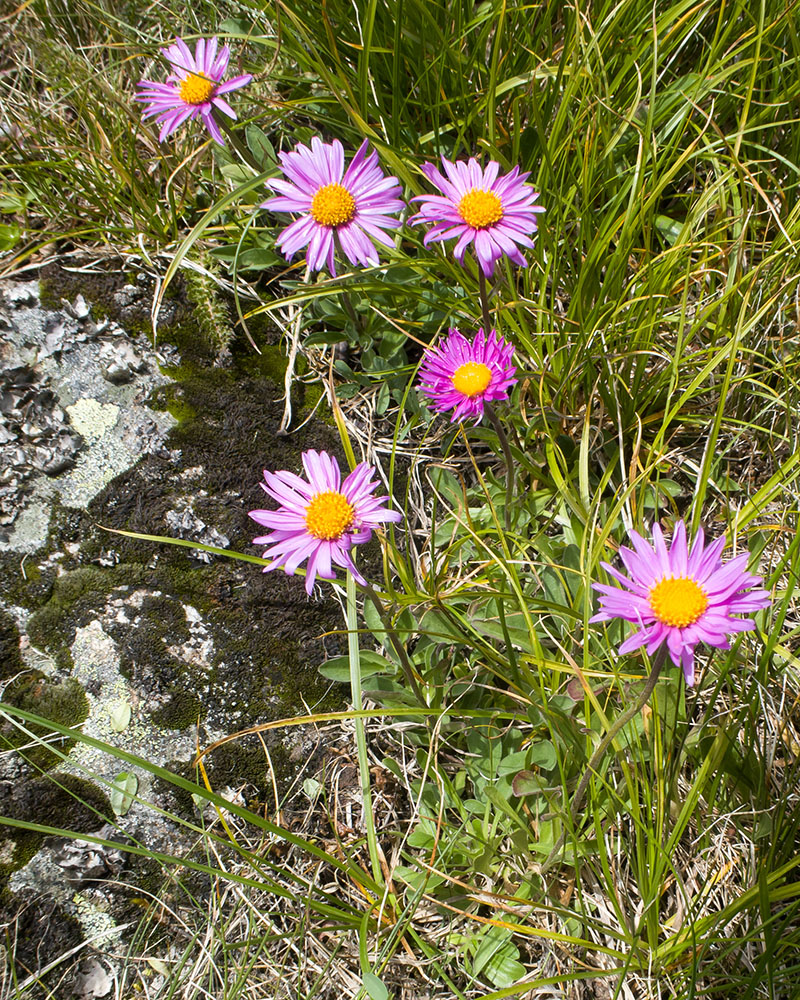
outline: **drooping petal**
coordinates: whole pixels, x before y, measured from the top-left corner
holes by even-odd
[[[252,78],[248,73],[227,81],[221,81],[227,66],[230,53],[227,45],[217,54],[219,40],[215,37],[208,40],[201,38],[196,41],[194,56],[183,39],[177,37],[174,43],[161,51],[171,70],[165,84],[144,80],[138,83],[140,90],[135,99],[144,103],[143,120],[156,116],[160,124],[159,141],[163,141],[187,120],[199,117],[215,142],[224,146],[224,140],[218,123],[214,117],[213,107],[233,121],[238,116],[222,95],[248,84]]]
[[[714,648],[729,649],[731,635],[755,629],[755,625],[750,616],[770,604],[767,590],[757,588],[762,578],[747,572],[747,552],[723,564],[720,557],[724,544],[724,536],[705,546],[704,535],[700,531],[689,547],[685,522],[677,521],[669,549],[659,525],[652,526],[652,545],[634,530],[629,533],[633,549],[620,547],[619,554],[629,575],[625,576],[607,563],[600,563],[618,586],[593,583],[592,587],[599,595],[599,610],[589,621],[598,622],[619,618],[639,625],[641,630],[633,633],[619,646],[619,653],[626,654],[644,645],[649,656],[665,643],[672,662],[682,668],[688,686],[695,683],[695,647],[701,642]]]
[[[383,523],[401,521],[402,514],[384,507],[389,496],[375,496],[379,483],[372,468],[365,463],[359,464],[343,482],[337,458],[325,452],[311,449],[301,455],[307,481],[287,470],[272,472],[265,470],[263,488],[278,504],[277,510],[251,510],[248,515],[256,522],[272,530],[253,541],[266,547],[262,557],[272,560],[264,572],[282,567],[288,575],[294,574],[302,562],[307,559],[305,588],[310,595],[316,578],[334,579],[333,564],[348,569],[360,583],[364,583],[349,553],[352,547],[370,541],[374,528]]]
[[[423,245],[455,237],[458,241],[453,251],[454,258],[461,264],[467,246],[472,242],[481,271],[488,277],[492,275],[497,261],[503,256],[520,266],[527,264],[518,247],[533,247],[532,237],[537,229],[536,215],[545,209],[532,205],[538,195],[525,181],[528,174],[520,174],[518,166],[508,174],[499,176],[499,163],[491,160],[483,170],[476,159],[451,162],[441,157],[446,177],[431,163],[422,164],[421,169],[426,178],[442,194],[414,197],[414,201],[421,202],[417,213],[409,220],[412,225],[427,224],[433,227],[423,236]],[[484,206],[477,215],[470,210],[469,203]],[[499,205],[499,213],[493,211]]]
[[[272,211],[302,214],[302,218],[294,221],[279,237],[277,243],[288,260],[302,246],[307,246],[306,259],[311,272],[326,268],[333,277],[336,273],[335,253],[338,246],[352,266],[377,266],[380,260],[374,243],[393,249],[394,242],[384,231],[398,228],[402,223],[392,215],[405,207],[399,196],[402,190],[397,178],[383,175],[375,150],[367,154],[368,142],[364,140],[345,171],[345,153],[340,141],[325,143],[315,136],[308,147],[300,143],[293,151],[278,153],[286,180],[274,179],[266,182],[279,196],[264,201],[261,206]],[[343,219],[328,215],[315,206],[315,196],[330,185],[342,187],[352,200],[352,206],[345,206]],[[332,192],[325,192],[322,199],[332,197]]]

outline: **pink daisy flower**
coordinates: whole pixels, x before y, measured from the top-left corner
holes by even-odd
[[[372,535],[372,529],[383,522],[402,521],[402,515],[383,506],[388,496],[372,496],[379,484],[374,478],[374,470],[365,463],[359,464],[342,483],[337,459],[326,453],[310,450],[301,454],[308,481],[288,471],[264,472],[265,483],[260,484],[267,494],[280,505],[278,510],[252,510],[248,515],[258,523],[272,529],[269,534],[254,539],[254,543],[270,545],[263,556],[274,560],[263,572],[282,567],[292,576],[302,561],[307,559],[305,589],[310,595],[316,577],[335,579],[333,564],[346,568],[360,584],[366,583],[355,567],[349,552],[352,546],[368,542]]]
[[[518,381],[515,377],[516,368],[512,363],[514,349],[512,344],[508,344],[492,330],[488,339],[481,328],[471,343],[456,328],[451,328],[444,341],[426,351],[420,370],[420,386],[432,409],[441,412],[453,409],[452,422],[474,419],[478,424],[483,416],[485,402],[507,399],[511,387]]]
[[[328,145],[315,136],[309,148],[299,143],[294,151],[278,153],[286,180],[274,179],[267,182],[268,186],[279,194],[266,200],[260,207],[274,211],[296,213],[301,215],[282,232],[276,243],[289,260],[297,251],[307,246],[307,263],[312,272],[325,267],[335,277],[334,251],[336,242],[352,265],[356,266],[377,265],[380,261],[372,240],[392,249],[394,243],[384,230],[399,228],[400,222],[388,214],[401,211],[406,205],[398,197],[402,189],[396,177],[383,175],[375,151],[367,155],[368,141],[364,141],[345,172],[343,147],[337,139]]]
[[[442,192],[441,196],[420,196],[411,200],[422,202],[419,213],[410,220],[411,224],[432,223],[432,227],[424,237],[424,244],[458,237],[453,256],[462,264],[467,246],[473,242],[478,261],[486,277],[492,277],[496,260],[505,255],[517,265],[526,265],[526,261],[518,247],[533,247],[531,236],[537,229],[536,215],[546,209],[533,204],[539,196],[525,180],[530,173],[521,173],[516,166],[509,174],[499,177],[499,163],[490,160],[484,172],[476,160],[450,162],[442,157],[446,179],[432,163],[424,163],[421,169],[431,183]]]
[[[142,80],[137,84],[141,91],[135,98],[149,106],[143,111],[143,119],[155,116],[161,127],[158,140],[163,141],[187,120],[200,117],[214,140],[221,145],[225,143],[213,113],[215,108],[234,120],[238,117],[222,95],[243,87],[251,81],[252,76],[246,73],[222,83],[230,58],[230,50],[227,44],[218,51],[218,39],[214,37],[209,40],[198,39],[193,57],[185,42],[178,37],[170,47],[161,50],[163,56],[171,64],[172,70],[165,83]]]
[[[624,575],[605,562],[601,563],[606,572],[621,584],[622,588],[597,584],[591,586],[600,593],[600,611],[589,620],[595,622],[621,618],[640,627],[619,646],[619,654],[625,654],[644,646],[650,655],[665,642],[674,665],[682,667],[688,687],[695,685],[694,650],[700,641],[720,649],[730,649],[728,635],[755,629],[752,618],[738,618],[733,615],[749,616],[770,605],[769,593],[763,589],[753,589],[762,583],[762,578],[745,571],[749,556],[746,552],[723,565],[720,555],[726,542],[723,535],[706,547],[702,530],[698,532],[689,551],[684,521],[678,521],[668,550],[660,528],[656,523],[652,528],[653,547],[635,531],[630,532],[633,550],[621,546],[619,554],[630,576]]]

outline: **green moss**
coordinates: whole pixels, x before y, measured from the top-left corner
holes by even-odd
[[[106,823],[115,820],[108,796],[90,781],[74,775],[56,773],[34,777],[18,783],[4,800],[2,806],[4,817],[22,822],[68,830],[75,834],[95,832]],[[34,831],[27,831],[21,835],[18,827],[0,823],[0,839],[9,838],[23,844],[23,853],[32,856],[45,834]],[[16,864],[16,856],[10,864]]]
[[[24,563],[24,573],[21,567],[19,553],[10,551],[0,553],[0,589],[3,595],[3,600],[6,605],[15,605],[30,610],[40,605],[49,595],[56,572],[52,567],[43,572],[36,564],[36,556],[26,559]]]
[[[244,793],[249,797],[249,808],[256,808],[268,798],[272,781],[269,764],[262,744],[256,737],[245,737],[222,745],[203,758],[205,775],[212,790],[220,795],[227,788],[244,788]],[[196,815],[196,806],[190,792],[157,779],[156,783],[160,792],[169,794],[174,801],[176,810],[187,819]],[[167,765],[168,770],[197,784],[200,791],[206,786],[198,769],[188,762],[172,762]],[[270,759],[274,761],[282,758],[281,747],[277,748],[273,759],[273,747],[270,747]],[[294,779],[284,774],[281,767],[281,779],[288,777],[285,787]],[[295,763],[293,770],[296,776],[297,767]],[[284,787],[284,780],[279,782]]]
[[[278,386],[282,386],[288,362],[282,347],[278,344],[259,344],[260,353],[256,353],[251,348],[248,354],[237,353],[235,357],[235,363],[238,369],[242,374],[252,377],[260,377],[270,379]]]
[[[13,931],[13,943],[4,972],[15,984],[27,979],[35,970],[36,982],[24,995],[34,998],[76,997],[75,992],[66,986],[64,956],[82,952],[85,937],[77,920],[52,898],[44,894],[29,893],[21,906],[21,899],[4,889],[0,895],[0,923]],[[21,992],[15,988],[14,996],[23,996]]]
[[[324,388],[321,383],[317,382],[306,386],[304,395],[303,410],[304,413],[311,413],[315,408],[324,394]],[[320,416],[320,411],[317,409],[317,415]],[[324,418],[326,414],[322,414],[321,417]]]
[[[0,858],[0,886],[5,886],[10,875],[24,867],[35,855],[38,851],[44,838],[43,835],[18,828],[13,828],[0,824],[0,843],[2,847],[2,854]],[[6,835],[8,839],[3,845],[2,840]]]
[[[162,409],[170,413],[177,422],[181,423],[195,419],[198,412],[184,400],[181,387],[177,382],[168,386],[160,387],[151,397],[148,404],[155,409]]]
[[[24,663],[20,651],[20,635],[15,621],[11,615],[0,609],[0,679],[4,680],[15,675],[23,669]]]
[[[123,275],[112,272],[70,272],[54,262],[41,269],[39,273],[41,306],[46,309],[62,309],[62,298],[72,302],[80,293],[91,306],[94,320],[109,319],[120,323],[131,337],[152,338],[152,325],[150,312],[153,295],[153,283],[138,284],[136,275]],[[165,296],[165,304],[173,308],[172,319],[159,327],[159,340],[169,343],[182,327],[191,323],[191,311],[187,303],[184,283],[180,275],[172,283]],[[142,294],[129,304],[121,306],[114,296],[126,282],[140,289]]]
[[[38,648],[50,652],[62,669],[69,670],[72,666],[69,648],[74,640],[76,628],[91,618],[98,605],[98,597],[105,597],[120,585],[129,583],[141,574],[141,567],[132,573],[129,567],[102,568],[91,566],[84,566],[62,574],[53,580],[49,600],[32,615],[27,623],[27,632],[33,644]]]
[[[4,691],[4,701],[10,705],[65,726],[79,727],[89,715],[89,705],[83,689],[77,680],[69,679],[63,683],[50,683],[40,671],[27,671],[9,684]],[[62,761],[58,752],[66,754],[76,741],[56,733],[44,724],[23,723],[26,731],[21,730],[11,722],[3,721],[0,725],[0,747],[16,750],[25,761],[40,770],[47,771],[57,766]],[[29,733],[43,740],[47,739],[47,745],[34,745]]]
[[[138,623],[133,626],[117,626],[112,623],[108,625],[108,633],[120,642],[120,673],[128,679],[139,683],[148,677],[159,677],[159,687],[172,688],[186,679],[187,672],[184,664],[169,653],[168,647],[182,644],[191,638],[182,604],[172,596],[154,595],[144,599],[138,612]]]
[[[269,768],[263,747],[259,744],[247,745],[245,741],[225,743],[203,759],[206,771],[213,790],[220,792],[227,787],[235,787],[239,784],[246,783],[259,790],[265,790],[269,782]]]
[[[204,716],[203,707],[199,698],[187,691],[176,691],[165,705],[153,712],[151,716],[153,723],[159,727],[180,730],[184,730],[196,724]]]

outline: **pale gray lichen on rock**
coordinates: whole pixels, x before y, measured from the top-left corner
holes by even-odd
[[[0,550],[34,552],[46,543],[50,509],[56,500],[71,506],[84,507],[114,478],[146,454],[160,447],[174,420],[169,413],[152,411],[143,404],[156,387],[170,383],[158,367],[173,356],[171,350],[138,343],[135,352],[125,340],[123,329],[113,322],[94,323],[82,297],[69,312],[41,308],[38,282],[4,283],[0,300],[0,357],[3,373],[0,383],[0,524],[7,524],[5,539],[0,533]],[[117,356],[126,364],[130,379],[109,378],[108,360]],[[19,490],[23,483],[28,494],[23,505],[19,505]]]

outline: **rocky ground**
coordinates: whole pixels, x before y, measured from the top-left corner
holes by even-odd
[[[0,678],[4,705],[52,720],[112,747],[192,778],[194,752],[220,736],[257,723],[339,704],[340,694],[318,676],[317,664],[344,648],[339,636],[319,637],[339,626],[340,610],[327,589],[307,601],[301,580],[193,550],[127,539],[103,529],[111,528],[184,538],[258,555],[247,510],[264,502],[258,483],[263,468],[297,468],[303,447],[338,449],[332,427],[314,420],[296,435],[279,436],[281,349],[265,345],[261,357],[244,347],[222,368],[193,339],[192,311],[182,302],[167,303],[164,331],[155,348],[141,319],[150,311],[147,285],[118,276],[99,291],[72,274],[42,281],[9,281],[0,286]],[[108,751],[0,713],[0,816],[0,866],[4,878],[3,918],[17,980],[22,983],[56,963],[43,979],[59,998],[110,996],[121,948],[141,919],[141,897],[159,890],[165,871],[125,851],[131,844],[181,858],[194,844],[174,818],[202,822],[192,797]],[[275,801],[319,759],[320,747],[305,729],[265,740],[238,739],[206,758],[213,789],[250,806]],[[105,845],[31,831],[30,824],[67,829],[102,839]],[[74,948],[75,961],[59,962]]]

